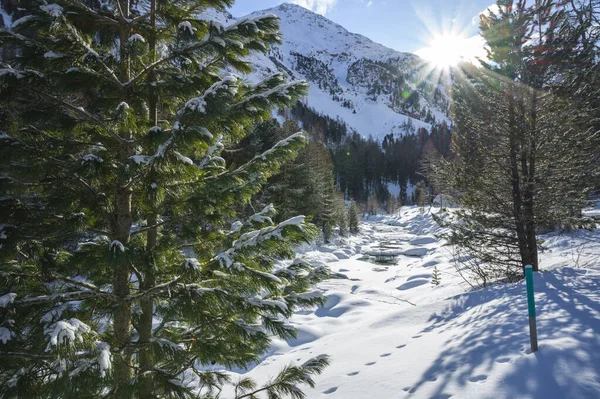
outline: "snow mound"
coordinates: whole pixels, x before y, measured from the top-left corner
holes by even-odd
[[[380,215],[361,224],[361,234],[350,238],[330,253],[321,252],[317,246],[307,250],[306,255],[326,260],[333,274],[348,277],[323,281],[319,287],[328,297],[325,306],[296,312],[290,322],[299,329],[298,339],[287,342],[276,342],[260,363],[250,371],[235,370],[263,382],[290,363],[301,363],[317,354],[327,353],[335,360],[316,380],[316,389],[306,391],[308,398],[350,399],[408,397],[419,399],[440,398],[532,399],[561,398],[597,398],[600,389],[600,231],[581,231],[566,235],[554,233],[542,237],[545,249],[541,256],[541,268],[552,270],[534,274],[540,350],[534,354],[530,353],[525,282],[490,287],[474,292],[457,274],[450,250],[433,238],[438,229],[429,213],[422,214],[417,207],[403,207],[398,216]],[[333,254],[345,248],[361,245],[367,250],[382,244],[423,251],[422,259],[400,256],[397,265],[379,265],[359,258],[339,259]],[[431,284],[432,268],[437,267],[442,280],[437,287]]]

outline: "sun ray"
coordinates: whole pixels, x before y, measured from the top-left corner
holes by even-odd
[[[484,58],[485,56],[483,41],[479,36],[467,37],[460,35],[462,34],[446,33],[433,36],[427,46],[417,51],[416,54],[436,68],[445,69],[455,66],[462,61],[475,62],[477,58]]]

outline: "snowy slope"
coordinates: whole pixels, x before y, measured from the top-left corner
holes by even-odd
[[[568,235],[546,235],[541,265],[546,271],[535,274],[535,282],[540,350],[534,354],[530,353],[525,282],[474,291],[464,284],[450,261],[450,253],[434,236],[440,231],[429,214],[421,215],[418,209],[404,207],[399,218],[380,217],[363,224],[361,234],[336,247],[326,247],[304,253],[310,258],[326,261],[331,269],[348,278],[328,280],[319,286],[329,296],[325,307],[296,313],[291,321],[299,330],[298,339],[286,342],[277,341],[261,363],[246,373],[263,382],[287,364],[303,362],[324,352],[332,357],[332,364],[317,380],[316,389],[306,391],[308,398],[364,399],[369,398],[516,398],[523,399],[600,398],[600,232],[578,232]],[[378,265],[361,259],[362,255],[383,245],[403,253],[426,254],[421,257],[401,255],[397,265]],[[441,285],[432,288],[430,280],[434,266],[441,272]]]
[[[383,140],[384,136],[391,133],[397,136],[423,128],[429,129],[432,123],[449,122],[449,79],[429,70],[416,55],[396,51],[378,44],[363,36],[349,32],[341,26],[316,13],[294,4],[282,4],[273,8],[256,12],[250,15],[273,14],[280,18],[282,44],[271,49],[268,55],[256,54],[248,58],[256,71],[245,77],[252,81],[257,81],[275,72],[284,72],[292,79],[305,79],[311,83],[309,95],[303,100],[318,112],[340,119],[362,136]],[[226,26],[237,20],[227,12],[208,9],[198,18],[218,21]],[[5,26],[10,26],[12,18],[2,7],[0,2],[0,16]]]
[[[429,128],[432,123],[448,122],[448,79],[431,72],[416,55],[396,51],[380,45],[361,35],[351,33],[341,26],[320,15],[294,4],[282,4],[277,7],[257,12],[250,15],[273,14],[280,18],[280,26],[283,44],[273,47],[268,56],[256,55],[249,58],[257,71],[250,76],[250,80],[257,80],[275,71],[285,72],[292,78],[307,79],[312,84],[305,102],[321,113],[340,118],[361,135],[370,136],[380,140],[389,133],[400,135],[420,127]]]

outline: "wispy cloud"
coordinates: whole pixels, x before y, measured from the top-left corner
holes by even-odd
[[[328,12],[333,9],[337,1],[338,0],[292,0],[291,2],[298,5],[311,10],[319,14],[324,15]]]
[[[373,1],[368,1],[367,5],[365,6],[369,7],[373,5]]]

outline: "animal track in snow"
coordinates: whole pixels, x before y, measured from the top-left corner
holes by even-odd
[[[359,374],[360,372],[358,371],[353,372],[346,374],[349,376],[355,376]]]
[[[367,366],[370,366],[376,364],[376,362],[369,362],[364,364]]]
[[[331,394],[337,391],[338,387],[333,387],[328,389],[322,392],[325,394]]]
[[[512,360],[508,357],[501,357],[496,360],[497,363],[512,363]]]
[[[487,375],[485,375],[481,374],[481,375],[474,376],[470,378],[469,379],[470,382],[485,382],[487,379]]]
[[[401,349],[407,346],[405,345],[407,344],[403,344],[396,346],[397,349]]]
[[[455,372],[458,368],[458,367],[456,363],[451,363],[446,366],[446,370],[450,372]]]
[[[391,355],[391,353],[383,353],[385,354],[381,354],[380,357],[387,357]]]

